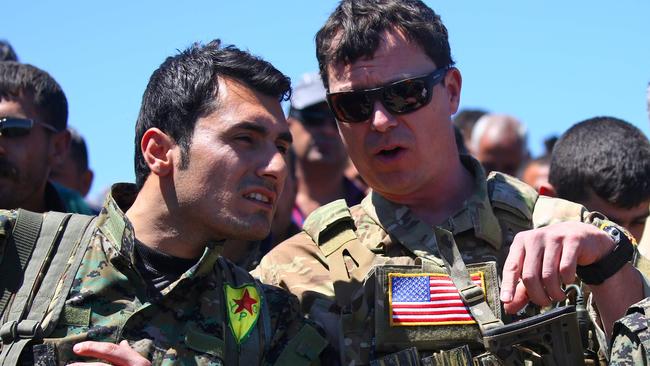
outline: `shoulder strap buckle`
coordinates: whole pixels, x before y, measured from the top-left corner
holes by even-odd
[[[3,324],[0,330],[0,336],[4,344],[10,344],[19,339],[39,339],[43,337],[43,331],[40,321],[28,320],[23,320],[19,322],[13,321]]]
[[[463,288],[459,289],[459,292],[464,301],[468,306],[472,306],[483,301],[485,296],[485,295],[481,287],[480,287],[475,284],[471,284]]]

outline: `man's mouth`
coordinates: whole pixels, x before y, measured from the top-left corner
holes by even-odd
[[[380,150],[377,154],[381,157],[389,158],[394,157],[404,150],[404,148],[398,146],[388,149],[384,149]]]
[[[252,200],[268,204],[272,203],[271,202],[271,198],[267,196],[260,193],[254,192],[253,193],[249,193],[244,196],[244,197],[249,199]]]
[[[18,179],[18,170],[11,164],[2,158],[0,161],[0,178],[10,179],[13,180],[17,181]]]

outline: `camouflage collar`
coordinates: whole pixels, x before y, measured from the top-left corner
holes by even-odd
[[[135,241],[134,230],[125,213],[134,202],[138,192],[137,188],[134,184],[128,183],[117,183],[112,186],[103,206],[98,218],[97,225],[99,229],[106,237],[111,245],[116,251],[119,257],[131,263],[135,263]],[[206,249],[198,262],[198,266],[194,266],[180,278],[185,278],[194,274],[203,275],[211,271],[213,265],[217,258],[220,254],[222,245],[218,245],[212,242],[207,245]]]
[[[502,245],[502,233],[498,218],[493,211],[489,196],[486,175],[480,163],[475,159],[469,155],[460,154],[461,161],[474,177],[474,185],[473,194],[464,204],[463,208],[461,209],[444,223],[439,226],[453,233],[455,235],[473,229],[476,237],[487,242],[496,249],[500,249]]]
[[[489,199],[485,174],[479,162],[468,155],[460,155],[461,161],[474,177],[474,192],[470,198],[464,202],[463,208],[437,226],[456,235],[472,229],[476,237],[487,242],[496,249],[500,249],[502,245],[502,235],[499,222],[492,209]],[[410,220],[414,223],[421,221],[413,215],[408,207],[391,202],[375,192],[371,192],[362,202],[363,209],[377,225],[381,226],[387,233],[392,234],[391,225],[398,224],[402,225]],[[412,233],[416,235],[424,235],[424,233]]]
[[[107,196],[98,218],[97,225],[99,229],[107,238],[109,242],[120,255],[131,263],[135,262],[134,244],[135,240],[133,227],[124,213],[133,203],[137,194],[137,188],[134,184],[124,183],[117,183],[112,186],[110,191]]]

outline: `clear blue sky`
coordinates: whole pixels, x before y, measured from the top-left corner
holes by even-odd
[[[51,73],[63,87],[70,104],[70,123],[86,137],[90,151],[90,163],[96,174],[91,196],[115,181],[133,181],[133,151],[134,125],[148,78],[166,57],[196,41],[207,42],[216,37],[262,56],[296,81],[303,72],[316,70],[314,35],[338,2],[330,0],[300,1],[126,1],[5,1],[2,5],[3,16],[0,37],[10,41],[23,62],[31,63]],[[530,148],[535,156],[542,152],[542,140],[553,134],[559,134],[578,121],[598,115],[611,115],[631,122],[648,134],[649,125],[646,107],[646,90],[650,76],[650,2],[641,0],[599,1],[539,1],[427,1],[442,17],[449,31],[452,53],[463,76],[461,107],[475,107],[516,115],[529,126]]]

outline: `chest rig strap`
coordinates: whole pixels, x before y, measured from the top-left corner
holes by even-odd
[[[327,258],[327,262],[330,267],[330,276],[333,281],[337,304],[342,308],[350,305],[354,294],[362,285],[365,278],[375,261],[376,255],[361,243],[356,235],[354,221],[345,201],[341,199],[330,203],[320,208],[316,213],[309,216],[304,224],[304,230],[318,245],[323,255]]]
[[[454,284],[458,289],[463,302],[468,306],[470,311],[477,322],[482,333],[493,328],[504,325],[502,321],[496,317],[487,303],[482,289],[471,281],[469,274],[452,234],[448,231],[438,228],[434,228],[437,239],[439,252],[447,270]]]

